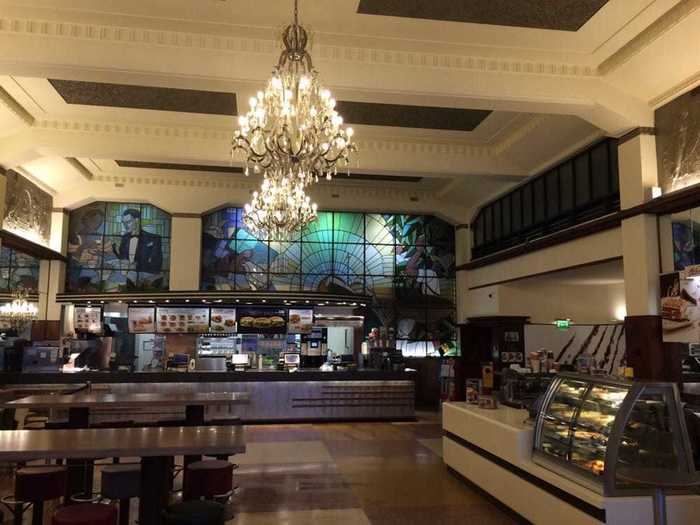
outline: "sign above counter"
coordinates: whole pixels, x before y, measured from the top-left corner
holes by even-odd
[[[201,333],[209,331],[210,308],[164,307],[158,307],[156,315],[157,323],[156,331],[160,333]]]

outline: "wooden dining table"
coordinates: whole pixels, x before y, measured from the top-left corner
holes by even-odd
[[[0,431],[0,461],[29,461],[41,459],[76,459],[88,457],[141,457],[141,492],[139,508],[139,523],[156,525],[161,522],[163,511],[168,502],[170,483],[169,458],[174,456],[199,454],[210,455],[226,455],[244,453],[246,449],[243,426],[182,426],[178,427],[157,427],[98,429],[12,430]]]

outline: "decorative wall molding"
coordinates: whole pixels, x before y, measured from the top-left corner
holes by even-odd
[[[93,174],[77,159],[73,157],[67,157],[65,160],[79,172],[86,180],[90,180],[93,178]]]
[[[258,180],[253,178],[232,179],[224,176],[210,176],[202,178],[167,176],[139,176],[108,174],[94,176],[91,182],[128,185],[165,186],[222,190],[238,190],[244,192],[249,192],[258,188]],[[369,198],[381,198],[393,201],[409,201],[417,196],[420,200],[431,201],[434,197],[431,191],[423,190],[383,187],[371,187],[351,185],[334,184],[332,185],[315,185],[311,193],[315,197],[320,196],[329,197],[333,194],[339,194],[345,199],[356,200],[360,201]]]
[[[515,127],[507,132],[503,138],[502,138],[491,147],[491,156],[497,156],[502,154],[529,135],[546,122],[547,118],[547,115],[529,115],[529,117],[524,124]]]
[[[641,135],[656,135],[656,128],[652,127],[639,127],[630,131],[618,139],[618,147],[631,140]]]
[[[649,101],[649,105],[656,108],[674,99],[688,91],[691,91],[699,86],[700,86],[700,70],[672,88],[662,93]]]
[[[32,126],[35,121],[34,117],[7,92],[4,88],[0,87],[0,105],[8,110],[16,117],[22,121],[25,125]]]
[[[214,35],[210,34],[160,30],[134,27],[114,26],[73,22],[62,22],[49,20],[0,17],[0,33],[5,33],[41,37],[84,40],[117,44],[163,46],[233,53],[276,55],[279,51],[278,40]],[[374,65],[448,69],[492,73],[580,77],[598,76],[596,70],[588,66],[558,62],[526,60],[509,57],[489,57],[379,49],[337,45],[319,44],[316,52],[319,59]]]
[[[700,7],[700,0],[683,0],[677,4],[667,12],[656,20],[640,33],[599,65],[597,70],[600,75],[604,76],[614,71],[626,63],[675,27]]]

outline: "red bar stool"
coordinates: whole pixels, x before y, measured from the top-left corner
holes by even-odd
[[[102,504],[86,503],[59,508],[54,514],[52,521],[52,525],[117,525],[117,510],[114,506]]]
[[[64,496],[67,482],[67,468],[62,466],[42,466],[40,467],[24,467],[17,470],[15,477],[15,488],[14,501],[10,502],[8,499],[3,499],[4,504],[15,505],[15,523],[22,523],[21,515],[26,508],[24,504],[29,502],[32,506],[32,524],[37,525],[43,524],[43,517],[44,503],[49,500],[58,499]]]
[[[185,467],[183,483],[183,500],[190,500],[203,499],[212,500],[227,499],[232,495],[233,475],[233,465],[227,461],[221,460],[209,460],[207,461],[197,461],[189,464]]]

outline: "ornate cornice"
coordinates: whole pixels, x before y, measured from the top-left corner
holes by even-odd
[[[38,37],[86,40],[117,44],[165,46],[233,53],[278,55],[280,42],[270,39],[215,35],[211,34],[160,30],[136,27],[116,26],[74,22],[63,22],[50,20],[0,17],[0,32]],[[350,46],[319,44],[317,48],[318,57],[322,60],[349,62],[371,65],[416,67],[514,74],[560,76],[589,77],[597,75],[595,69],[583,65],[549,61],[528,60],[509,57],[491,57],[369,48]]]
[[[700,7],[700,0],[683,0],[676,5],[656,20],[612,55],[601,63],[597,70],[599,74],[604,76],[616,70],[657,40],[675,27]],[[688,45],[693,45],[689,41]]]

